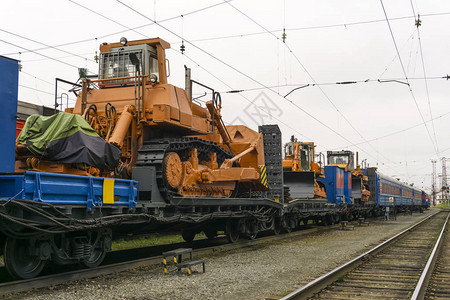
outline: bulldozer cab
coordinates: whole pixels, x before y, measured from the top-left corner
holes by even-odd
[[[99,79],[103,80],[99,86],[101,88],[107,88],[112,87],[133,85],[142,78],[148,84],[167,83],[167,75],[165,54],[164,50],[170,47],[168,43],[158,38],[128,42],[125,38],[122,38],[120,43],[102,44],[100,48]],[[142,75],[144,77],[137,77]]]
[[[290,142],[285,144],[284,149],[284,167],[291,167],[293,171],[311,171],[311,163],[314,163],[314,143],[310,142],[298,142],[292,135]]]
[[[301,165],[302,170],[309,171],[311,171],[311,163],[314,162],[314,146],[310,143],[300,143],[299,146],[299,153]]]
[[[345,171],[354,171],[355,167],[354,166],[354,156],[353,152],[349,151],[341,150],[343,151],[328,151],[327,153],[327,157],[328,165],[331,166],[337,166],[341,168],[345,169]]]
[[[321,172],[314,160],[315,156],[314,151],[314,142],[299,142],[293,135],[290,141],[284,145],[283,173],[283,177],[285,188],[285,201],[287,202],[294,199],[303,199],[324,198],[326,197],[325,192],[316,180],[316,176]]]

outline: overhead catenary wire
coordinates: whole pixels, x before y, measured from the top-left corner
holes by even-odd
[[[36,91],[42,93],[54,96],[54,92],[49,92],[41,89],[30,87],[25,85],[19,84],[20,87]],[[73,102],[77,101],[71,98],[69,98],[68,101],[73,103]],[[41,102],[40,100],[41,104],[44,104]]]
[[[380,1],[385,17],[389,30],[391,37],[393,41],[396,52],[405,78],[408,84],[408,88],[417,109],[424,125],[427,131],[429,137],[433,146],[437,156],[438,156],[438,151],[434,141],[432,137],[431,136],[428,126],[427,126],[423,115],[418,104],[415,96],[409,83],[408,77],[405,70],[403,62],[401,58],[397,44],[388,18],[386,10],[383,3],[383,0],[380,0]]]
[[[52,95],[54,95],[54,93],[49,92],[39,89],[27,86],[20,84],[19,83],[19,87],[21,87],[36,91],[47,94]]]
[[[285,87],[294,88],[292,87],[298,88],[311,87],[317,85],[325,86],[336,85],[358,84],[363,83],[370,83],[377,82],[375,83],[398,82],[406,79],[404,78],[388,78],[383,80],[377,79],[370,79],[351,81],[344,82],[344,81],[333,82],[311,83],[295,83],[287,84],[271,85],[267,87],[256,87],[234,90],[225,90],[220,93],[237,93],[254,91],[259,90],[263,90],[269,88],[276,88]],[[440,79],[438,80],[444,79],[448,80],[447,75],[445,76],[435,76],[424,78],[426,77],[421,77],[409,78],[409,80],[435,80]]]
[[[47,59],[62,63],[78,69],[78,66],[65,62],[57,58],[45,55],[38,52],[38,51],[46,49],[52,49],[60,51],[69,54],[69,55],[81,58],[87,61],[95,62],[95,61],[74,53],[61,49],[62,45],[56,46],[52,46],[38,41],[15,33],[6,30],[0,29],[2,31],[6,33],[44,46],[46,47],[34,50],[23,47],[0,39],[0,41],[5,43],[25,50],[18,53],[22,54],[28,52],[30,52],[39,55]],[[135,32],[141,35],[147,36],[139,32],[106,16],[91,9],[72,0],[68,0],[68,1],[85,9],[108,20]],[[220,2],[219,3],[207,6],[187,13],[184,15],[189,15],[203,11],[223,4],[224,3]],[[22,87],[30,89],[47,94],[52,94],[52,93],[22,85],[20,86]],[[183,16],[176,16],[162,21],[167,21],[178,18]],[[42,81],[47,82],[44,80],[36,77],[36,76],[29,74],[31,76]],[[94,39],[86,39],[81,42],[93,40]],[[70,45],[74,43],[68,43],[64,45]],[[5,54],[6,55],[10,55],[15,53]],[[154,24],[148,24],[145,26],[152,25]],[[53,85],[55,83],[49,83]],[[93,38],[96,40],[98,38]]]
[[[118,25],[126,28],[130,31],[132,31],[140,35],[145,36],[147,36],[146,35],[137,31],[137,30],[127,26],[113,19],[108,17],[103,14],[96,11],[73,0],[66,0],[68,1],[93,13],[105,19]]]
[[[78,66],[76,66],[72,64],[66,62],[40,53],[36,51],[28,49],[28,48],[3,40],[0,39],[0,42],[2,42],[18,48],[28,50],[26,51],[32,52],[35,54],[45,57],[51,60],[56,61],[65,65],[78,69]]]
[[[421,22],[420,17],[421,16],[417,15],[417,19],[415,20],[415,24],[417,28],[418,39],[420,52],[422,68],[425,79],[426,80],[424,80],[429,110],[430,114],[430,118],[433,119],[433,117],[429,92],[428,83],[426,77],[424,58],[421,40],[420,31]],[[434,138],[436,143],[437,155],[439,158],[439,145],[436,134],[435,126],[433,120],[432,122],[432,126]],[[414,7],[412,0],[410,0],[411,8],[414,16],[416,15]]]
[[[183,55],[187,58],[187,59],[191,61],[200,68],[206,72],[220,82],[229,88],[232,89],[232,87],[227,83],[205,68],[186,54]],[[293,131],[300,136],[301,136],[309,140],[313,139],[309,137],[300,132],[280,119],[275,116],[270,116],[273,118],[281,124],[282,124]],[[240,94],[241,97],[250,104],[254,106],[256,106],[256,104],[247,97],[243,95]],[[180,53],[180,51],[170,48],[174,51]],[[263,108],[259,108],[263,110],[265,109]],[[229,124],[227,125],[231,125],[233,124]]]
[[[36,48],[29,52],[35,51],[39,51],[48,49],[52,47],[56,48],[78,44],[93,41],[93,40],[105,38],[119,34],[139,29],[150,26],[155,25],[155,22],[149,23],[123,30],[92,38],[69,42],[48,47]],[[292,32],[295,31],[321,29],[340,27],[345,27],[357,25],[361,25],[374,23],[385,22],[385,19],[378,19],[374,20],[334,24],[292,28],[287,28],[285,29]],[[266,34],[266,30],[261,32],[247,33],[233,35],[196,39],[191,40],[191,42],[196,42],[235,38],[246,37],[250,36]],[[158,21],[158,23],[164,23],[181,17],[181,15],[186,16],[190,15],[225,4],[224,2],[219,2],[202,8]],[[421,17],[433,17],[450,15],[450,12],[440,12],[434,13],[422,14]],[[413,16],[406,16],[390,18],[389,21],[395,21],[415,18],[414,14]],[[19,52],[13,52],[1,54],[5,56],[15,55]],[[278,33],[283,32],[281,28],[276,30],[271,30],[272,33]],[[177,44],[182,42],[175,41],[170,44]],[[26,53],[29,51],[24,51],[21,53]],[[228,2],[234,1],[233,0],[229,0]]]
[[[88,10],[95,14],[100,15],[106,19],[111,21],[109,17],[103,15],[93,10],[82,5],[79,5],[79,6]],[[204,8],[187,14],[190,14],[201,11],[201,10],[205,10],[205,9],[217,6],[218,4],[210,6]],[[129,27],[123,24],[114,21],[114,23],[118,24],[126,28],[130,28]],[[294,129],[288,125],[280,120],[274,117],[276,119],[281,123],[282,123],[292,129]],[[219,78],[215,76],[210,72],[208,71],[208,73],[217,79]],[[245,99],[251,103],[251,100],[250,100],[244,96],[243,96]],[[71,2],[78,5],[75,1],[69,0]],[[150,20],[154,23],[157,24],[157,22],[152,20],[148,18]],[[139,33],[142,35],[146,37],[148,37],[146,35]],[[206,71],[207,71],[205,68],[202,68]],[[231,87],[227,85],[227,86],[231,88]],[[298,131],[296,132],[300,134]],[[197,64],[197,65],[201,66],[198,64]],[[223,80],[222,83],[224,83]],[[252,105],[254,105],[253,102]]]
[[[20,74],[24,74],[34,78],[35,79],[41,81],[50,85],[55,86],[55,82],[51,82],[44,79],[38,77],[34,75],[22,70],[21,72],[20,70]]]
[[[339,136],[343,139],[350,143],[354,144],[354,143],[331,127],[326,124],[291,100],[284,98],[281,94],[274,90],[269,88],[264,84],[233,66],[203,49],[186,39],[183,40],[196,49],[217,61],[225,65],[243,76],[260,85],[266,88],[279,96],[284,99],[303,112],[331,131]],[[125,3],[119,0],[115,0],[121,4],[125,7],[133,11],[137,14],[153,22],[168,32],[181,39],[181,36],[172,30],[164,26],[153,20],[144,14]],[[366,153],[370,156],[376,158],[369,153],[363,149],[359,148],[362,151]],[[388,166],[388,167],[393,169],[392,167]]]
[[[35,59],[21,59],[20,61],[25,64],[25,63],[32,62],[36,62],[48,60],[47,58],[37,58]],[[64,56],[54,56],[54,58],[61,59],[70,58],[74,56],[75,55],[66,55]],[[83,56],[83,57],[92,54],[91,52],[87,53],[80,53],[76,55]],[[95,60],[93,62],[97,63],[95,61]]]
[[[396,61],[397,57],[397,53],[396,53],[393,58],[390,62],[389,64],[378,77],[378,79],[381,79],[383,76],[388,70],[392,64]],[[410,40],[414,38],[415,33],[417,30],[417,28],[415,28],[413,32],[404,43],[402,46],[402,49],[406,46],[409,41]]]
[[[313,83],[296,83],[284,84],[272,85],[268,88],[292,87],[296,87],[305,85],[312,86],[318,85],[323,86],[331,85],[354,84],[373,82],[384,83],[382,82],[402,81],[407,80],[403,77],[395,78],[386,78],[381,81],[381,78],[385,72],[389,67],[387,67],[384,72],[380,75],[378,79],[368,79],[348,81],[325,82]],[[416,77],[409,77],[408,80],[424,80],[449,79],[448,75],[443,76],[438,76]],[[264,87],[256,87],[252,88],[248,88],[236,90],[225,90],[220,93],[233,93],[253,91],[267,89]],[[71,57],[74,55],[65,56],[53,57],[49,58],[45,57],[41,59],[21,60],[23,62],[30,62],[46,60],[53,60],[53,58],[60,59]],[[396,61],[394,60],[398,57],[396,55],[392,61]],[[29,74],[29,75],[37,78],[35,75]],[[210,75],[214,76],[213,73],[209,72]],[[27,73],[22,70],[21,73]],[[170,50],[174,50],[171,47]],[[87,55],[87,53],[81,55]]]
[[[129,27],[121,24],[111,19],[114,22],[119,25],[123,27],[128,28],[127,29],[112,33],[111,33],[94,38],[90,38],[71,42],[50,46],[45,47],[21,52],[21,53],[34,52],[48,49],[53,48],[58,48],[66,46],[78,44],[100,39],[135,30],[150,26],[155,25],[155,22],[153,22],[138,26],[134,27]],[[183,16],[185,17],[191,15],[213,8],[225,4],[222,2],[218,2],[218,3],[210,5],[188,12],[175,16],[171,17],[158,21],[158,23],[162,23],[177,19]],[[90,10],[94,13],[103,17],[106,19],[110,19],[107,17],[82,5],[80,5],[74,1],[69,0],[74,4],[86,9]],[[11,53],[2,54],[5,56],[14,55],[19,53],[15,52]],[[144,34],[138,33],[142,36]],[[234,1],[230,0],[228,1]]]
[[[207,66],[209,65],[204,65]],[[337,83],[332,83],[335,84]],[[203,62],[202,60],[201,62]],[[284,94],[283,92],[282,94]],[[125,21],[125,23],[126,23],[126,22]],[[191,41],[192,41],[192,40],[191,39]],[[425,48],[425,50],[426,50],[426,49]]]
[[[346,122],[362,139],[366,141],[366,140],[362,134],[350,121],[336,105],[327,93],[322,89],[320,85],[317,85],[317,82],[310,72],[300,60],[290,47],[288,43],[283,39],[283,44],[288,50],[304,71],[314,83],[314,85],[318,87],[320,91],[327,100]],[[255,24],[261,28],[281,42],[280,38],[252,18],[241,10],[232,4],[225,1],[230,6]],[[376,152],[382,156],[388,161],[390,161],[389,158],[378,152],[378,150],[369,143],[367,142],[368,145],[373,148]],[[339,84],[344,84],[351,83],[353,82],[340,82]],[[283,97],[287,100],[286,96]]]
[[[370,24],[377,23],[385,22],[387,19],[377,19],[375,20],[362,21],[356,22],[342,23],[325,25],[309,26],[303,27],[285,28],[285,30],[290,32],[308,30],[323,29],[341,27],[345,28],[350,26]],[[267,31],[258,31],[260,32],[246,33],[222,36],[209,37],[197,39],[192,39],[191,42],[200,42],[207,41],[228,39],[237,38],[242,38],[251,36],[262,35],[267,34]],[[434,13],[424,14],[420,17],[432,17],[450,15],[450,12],[443,12],[439,13]],[[413,19],[416,17],[414,16],[406,16],[390,18],[389,21],[397,21],[409,19]],[[270,30],[270,32],[275,34],[282,33],[284,29],[278,29],[274,30]],[[176,41],[170,44],[175,44],[180,43]]]
[[[232,88],[216,76],[211,73],[187,56],[185,54],[185,58],[186,57],[195,63],[209,74],[213,76],[224,84],[230,88]],[[279,122],[293,130],[294,130],[299,134],[303,136],[305,136],[284,122],[274,116],[271,116]],[[246,97],[242,95],[241,95],[246,101],[253,105],[255,104],[253,102]],[[148,19],[154,23],[160,25],[158,26],[162,26],[159,23],[146,17]],[[85,8],[92,12],[96,14],[100,14],[98,12],[94,11],[91,9]],[[126,28],[130,28],[125,25],[121,24],[120,25]],[[218,4],[215,5],[207,7],[208,8],[214,7],[218,5]],[[109,17],[103,16],[107,19],[111,19]],[[176,34],[172,33],[175,35],[181,38],[181,37]],[[68,0],[74,3],[76,3],[74,1],[70,0]],[[118,1],[120,3],[127,6],[119,1]],[[200,11],[202,10],[197,10],[196,12]],[[84,6],[79,5],[83,8]],[[189,13],[191,14],[195,12]],[[177,50],[171,49],[175,51]],[[206,9],[205,7],[203,10]],[[146,35],[143,36],[147,37]]]
[[[57,47],[52,46],[24,36],[2,29],[0,29],[0,31],[4,32],[11,35],[18,37],[22,39],[36,43],[58,51],[63,52],[70,55],[74,57],[76,57],[93,62],[95,62],[95,61],[74,53],[61,49]],[[36,54],[36,50],[31,52],[35,52]]]
[[[423,123],[418,123],[418,124],[399,130],[389,133],[379,137],[370,139],[369,142],[376,141],[382,139],[401,133],[405,132],[418,127],[423,126]],[[450,115],[450,112],[447,112],[437,117],[428,120],[425,122],[432,122],[445,116]],[[337,147],[330,150],[346,149],[344,148],[350,147],[348,144],[347,146]],[[358,145],[364,144],[366,142],[362,142],[357,144]]]

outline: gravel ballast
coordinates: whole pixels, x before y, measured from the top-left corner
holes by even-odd
[[[318,232],[260,244],[201,257],[194,256],[194,259],[204,258],[206,262],[206,273],[201,273],[201,267],[197,266],[193,275],[187,276],[185,270],[163,275],[162,265],[145,267],[88,280],[83,280],[59,286],[11,295],[7,298],[20,299],[167,299],[264,299],[268,297],[281,297],[342,264],[432,213],[429,209],[426,213],[398,216],[396,221],[370,220],[370,226],[366,227],[355,226],[354,231],[342,231],[336,228],[322,232]]]

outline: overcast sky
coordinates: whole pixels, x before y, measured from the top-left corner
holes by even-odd
[[[23,68],[20,74],[19,100],[50,106],[54,103],[55,77],[75,82],[78,78],[77,67],[85,67],[97,74],[98,66],[93,59],[100,42],[118,42],[123,35],[129,40],[160,37],[172,44],[166,55],[170,61],[170,83],[184,88],[184,64],[192,69],[193,78],[222,92],[224,120],[230,124],[244,124],[256,130],[258,125],[278,123],[283,132],[283,141],[287,142],[292,134],[302,141],[315,141],[318,152],[346,149],[359,152],[360,159],[367,159],[370,166],[377,166],[381,172],[429,190],[431,186],[432,159],[438,159],[438,174],[442,172],[440,158],[450,156],[450,107],[449,103],[450,83],[445,77],[450,73],[450,0],[381,0],[251,1],[153,1],[87,1],[83,0],[27,1],[4,1],[0,15],[0,55],[21,60]],[[186,47],[185,56],[179,52],[182,38]],[[414,21],[420,13],[421,26],[417,28]],[[284,28],[287,36],[284,44],[281,38]],[[241,93],[225,93],[232,89]]]

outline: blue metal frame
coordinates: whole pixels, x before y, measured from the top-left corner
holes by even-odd
[[[18,91],[18,77],[19,72],[18,65],[19,61],[2,56],[0,56],[0,107],[1,105],[0,114],[0,122],[1,126],[0,135],[0,173],[15,172],[15,141],[17,121],[16,117],[17,113]]]
[[[352,190],[352,176],[351,172],[344,172],[344,189],[345,203],[350,204],[354,204],[354,202]]]
[[[342,175],[342,183],[344,186],[344,170],[336,166],[325,166],[324,168],[325,178],[320,177],[316,179],[324,184],[326,189],[327,201],[331,203],[338,204],[343,204],[345,196],[344,195],[344,188],[337,187],[338,181],[338,177]]]
[[[114,179],[114,204],[109,204],[103,203],[103,177],[93,177],[74,175],[28,171],[23,175],[0,175],[0,198],[9,199],[20,199],[29,200],[57,205],[80,205],[85,206],[88,211],[92,210],[94,207],[122,205],[132,209],[136,206],[138,199],[139,184],[137,181],[122,179]]]

